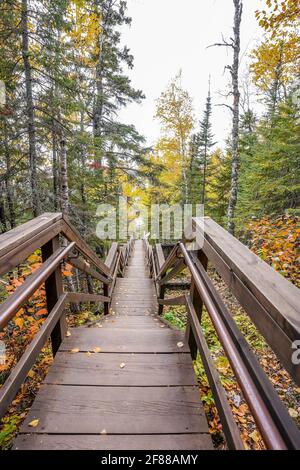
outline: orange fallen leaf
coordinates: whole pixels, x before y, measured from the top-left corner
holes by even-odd
[[[47,309],[43,308],[45,309],[38,310],[36,313],[36,315],[40,316],[43,315],[47,314],[48,313]]]
[[[79,348],[75,348],[71,350],[71,353],[78,353],[79,352]]]

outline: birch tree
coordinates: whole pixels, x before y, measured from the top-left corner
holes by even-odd
[[[227,48],[231,48],[233,52],[233,61],[231,65],[227,65],[225,68],[229,70],[231,77],[231,93],[233,97],[233,102],[232,106],[224,105],[229,107],[232,113],[232,160],[231,183],[231,189],[227,213],[228,224],[228,231],[232,234],[234,234],[235,225],[234,221],[238,192],[238,177],[239,155],[239,108],[240,102],[239,79],[240,38],[240,34],[243,6],[242,0],[233,0],[234,8],[234,14],[233,37],[227,42],[224,38],[220,43],[213,44],[213,46],[223,46]]]

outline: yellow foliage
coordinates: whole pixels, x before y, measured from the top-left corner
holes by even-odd
[[[278,35],[279,32],[291,27],[297,26],[300,16],[300,5],[299,0],[266,0],[266,4],[269,10],[256,11],[256,17],[259,21],[259,25],[267,31],[272,33],[274,35]]]
[[[72,30],[69,34],[71,39],[73,42],[76,49],[81,52],[81,56],[86,65],[89,65],[91,61],[87,56],[87,52],[94,54],[99,54],[99,46],[100,42],[99,39],[101,32],[101,14],[97,11],[91,12],[86,9],[86,2],[79,0],[71,0],[68,13],[73,22],[74,26]]]
[[[254,81],[262,90],[266,90],[274,79],[280,74],[280,80],[285,83],[292,81],[299,73],[300,43],[300,39],[298,35],[294,34],[290,34],[284,39],[268,39],[251,52],[251,56],[254,61],[250,66]]]

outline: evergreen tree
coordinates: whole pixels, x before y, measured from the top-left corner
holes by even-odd
[[[251,148],[243,164],[242,177],[242,194],[240,195],[239,210],[240,217],[246,220],[254,216],[259,217],[267,215],[281,214],[287,210],[295,210],[299,204],[300,188],[299,146],[300,144],[299,111],[290,98],[279,105],[277,114],[270,120],[264,118],[258,124],[256,133],[251,137]]]
[[[207,173],[209,162],[211,148],[215,145],[214,138],[212,131],[211,116],[212,110],[210,87],[209,83],[209,89],[207,98],[206,102],[206,106],[204,111],[203,118],[200,122],[200,130],[198,140],[199,161],[200,165],[200,169],[202,174],[201,191],[201,203],[205,204],[206,187],[207,177]]]

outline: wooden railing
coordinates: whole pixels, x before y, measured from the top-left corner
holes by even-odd
[[[187,249],[191,240],[186,240],[175,245],[169,256],[165,259],[162,245],[158,244],[153,247],[145,240],[149,267],[156,284],[160,315],[164,305],[182,304],[186,306],[187,314],[187,326],[186,333],[193,359],[200,355],[211,387],[229,449],[243,449],[244,447],[225,392],[201,327],[203,306],[209,315],[216,332],[267,448],[272,449],[300,449],[300,433],[234,320],[207,273],[208,262],[210,262],[228,286],[296,383],[300,386],[300,365],[293,363],[294,341],[300,338],[300,291],[212,220],[207,217],[193,220],[193,229],[201,248],[191,251]],[[184,268],[188,269],[191,277],[190,292],[178,297],[165,299],[165,292],[175,276],[181,272]]]
[[[91,248],[87,245],[80,235],[63,215],[46,213],[0,236],[0,275],[9,272],[28,258],[36,249],[41,248],[43,263],[34,273],[27,277],[23,284],[14,291],[0,306],[0,332],[2,330],[41,285],[45,283],[46,296],[48,315],[41,327],[0,390],[0,418],[4,413],[15,396],[49,337],[51,337],[52,352],[54,356],[67,332],[65,311],[68,303],[79,304],[85,302],[104,303],[104,314],[109,313],[111,294],[118,275],[122,275],[130,254],[133,239],[123,246],[113,242],[105,262],[101,261]],[[60,265],[64,260],[80,271],[100,282],[103,287],[103,294],[79,292],[64,292],[63,274]]]

